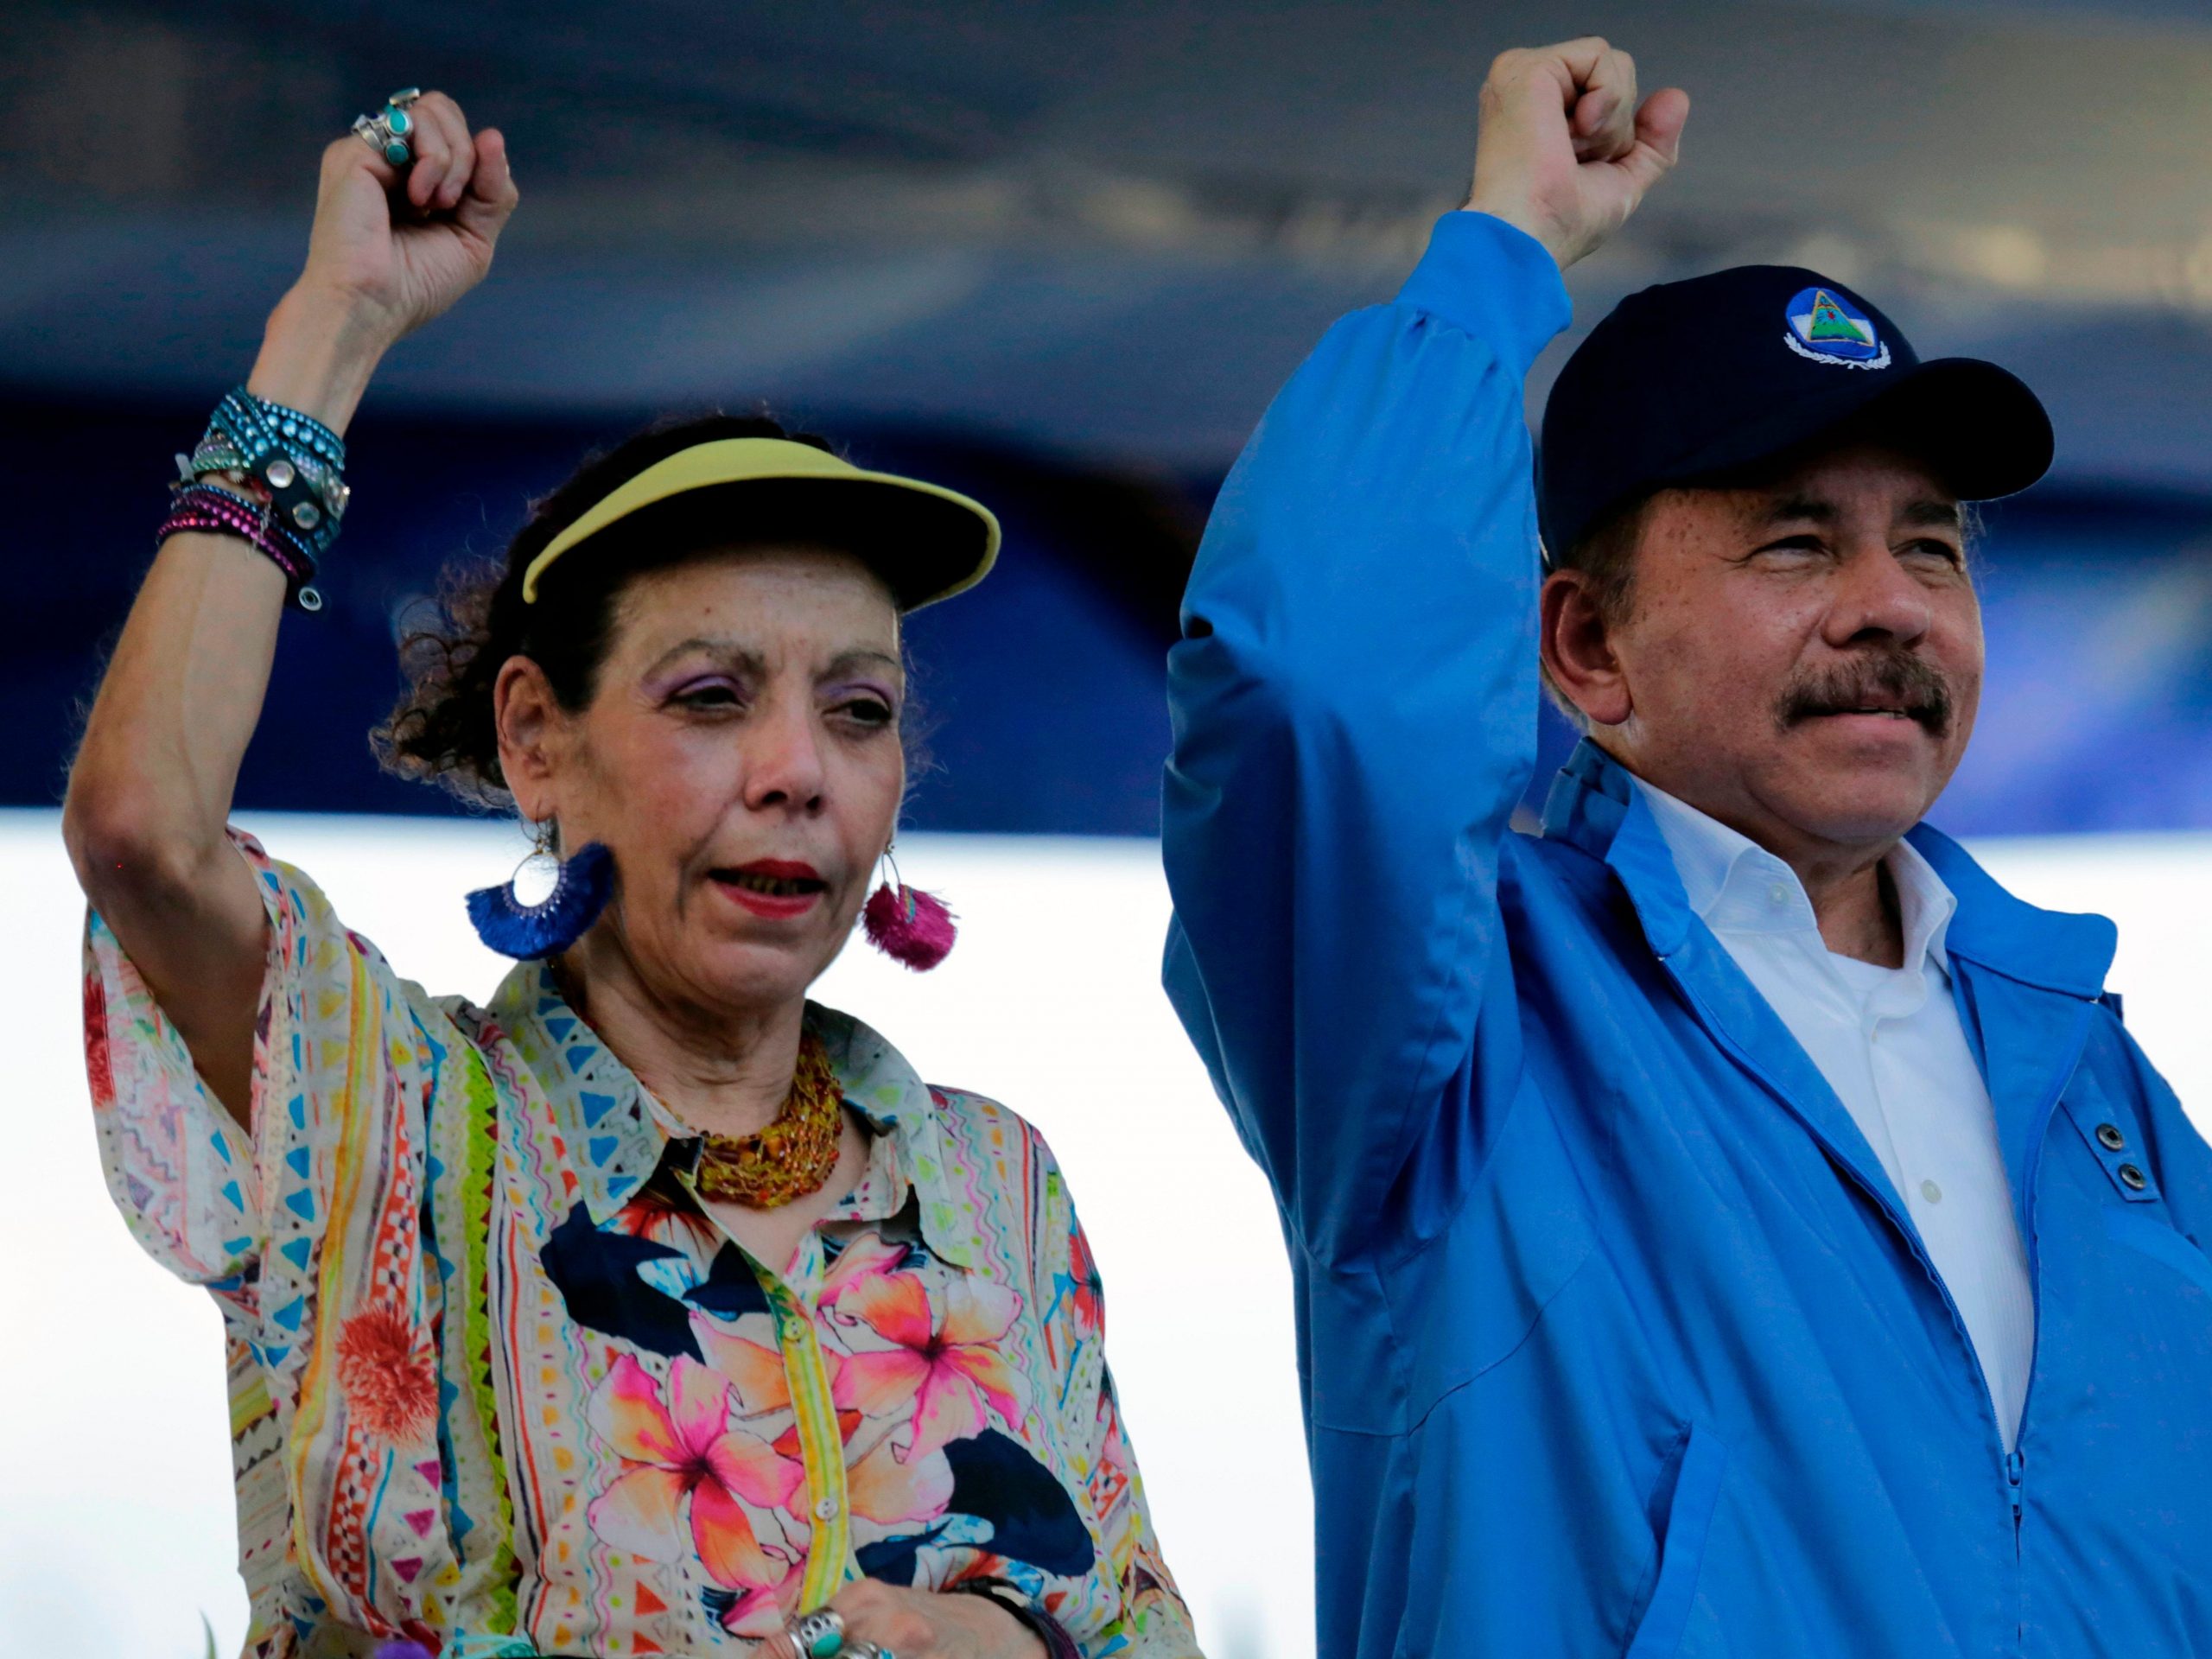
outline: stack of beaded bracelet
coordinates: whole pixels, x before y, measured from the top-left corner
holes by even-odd
[[[192,455],[177,457],[180,474],[170,512],[158,532],[157,542],[182,530],[234,534],[245,539],[286,573],[289,601],[308,611],[321,608],[321,596],[310,584],[321,558],[336,538],[351,493],[342,476],[346,452],[342,439],[318,421],[239,388],[226,395]]]
[[[269,491],[281,517],[305,537],[319,556],[335,538],[351,493],[341,478],[346,454],[342,439],[312,417],[258,397],[241,388],[228,393],[214,410],[202,448],[213,448],[236,456]]]
[[[175,533],[188,531],[232,535],[247,541],[285,573],[289,601],[308,612],[321,609],[321,597],[310,584],[317,568],[298,542],[275,522],[270,504],[210,483],[196,482],[176,486],[169,512],[157,533],[157,544]]]

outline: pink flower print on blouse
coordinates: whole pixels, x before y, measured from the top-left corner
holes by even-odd
[[[833,1392],[837,1406],[857,1408],[873,1421],[912,1406],[912,1437],[899,1460],[914,1465],[953,1440],[972,1437],[988,1426],[987,1406],[1017,1433],[1026,1414],[1023,1384],[995,1345],[1010,1330],[1022,1306],[1020,1295],[1005,1287],[968,1277],[955,1280],[945,1291],[944,1321],[937,1322],[925,1281],[915,1274],[896,1273],[867,1278],[844,1291],[838,1308],[893,1345],[890,1350],[850,1352],[844,1358]]]
[[[817,1303],[825,1309],[836,1309],[844,1296],[855,1287],[881,1279],[903,1265],[910,1253],[907,1245],[887,1243],[878,1232],[871,1231],[853,1236],[825,1273]]]
[[[733,1635],[756,1639],[775,1635],[783,1630],[789,1618],[798,1611],[796,1601],[804,1570],[794,1564],[777,1583],[747,1588],[718,1613],[718,1623]]]
[[[869,1423],[858,1409],[842,1408],[836,1413],[848,1465],[848,1507],[855,1519],[888,1529],[934,1521],[945,1513],[952,1494],[953,1480],[949,1459],[940,1449],[911,1463],[901,1461],[893,1442],[894,1432],[906,1427],[903,1415],[886,1423]],[[795,1460],[804,1459],[796,1423],[774,1443],[779,1454]],[[810,1525],[810,1493],[795,1492],[789,1509],[802,1525]]]
[[[590,1399],[588,1421],[622,1459],[623,1471],[586,1511],[595,1534],[612,1547],[661,1562],[681,1559],[684,1499],[688,1497],[690,1541],[709,1577],[727,1588],[760,1590],[781,1585],[796,1553],[774,1517],[804,1480],[804,1467],[782,1457],[762,1438],[728,1425],[729,1390],[727,1381],[686,1355],[677,1357],[671,1369],[666,1403],[658,1386],[633,1357],[624,1355]]]
[[[618,1211],[612,1224],[622,1232],[663,1245],[704,1262],[711,1259],[721,1243],[713,1224],[697,1211],[655,1185],[648,1185]]]
[[[902,1461],[896,1452],[888,1433],[850,1466],[848,1471],[848,1503],[854,1516],[890,1529],[933,1522],[947,1512],[954,1486],[950,1461],[941,1449]]]
[[[786,1365],[779,1349],[740,1336],[724,1321],[696,1309],[690,1315],[690,1328],[709,1367],[729,1382],[732,1410],[739,1419],[753,1419],[793,1408]],[[834,1379],[840,1357],[826,1348],[823,1353],[824,1363]],[[747,1316],[766,1325],[766,1316]]]

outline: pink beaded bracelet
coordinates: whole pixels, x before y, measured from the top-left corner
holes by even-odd
[[[321,595],[310,585],[316,571],[312,559],[276,519],[266,504],[253,501],[216,485],[201,482],[176,490],[170,511],[156,533],[157,546],[173,534],[186,531],[232,535],[245,540],[278,567],[288,579],[288,601],[309,612],[321,609]]]

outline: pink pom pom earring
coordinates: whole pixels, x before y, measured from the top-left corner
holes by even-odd
[[[893,873],[868,899],[862,912],[863,929],[871,945],[915,971],[926,971],[938,965],[950,951],[958,933],[953,916],[943,901],[931,893],[908,887],[899,875],[896,864],[886,852]]]

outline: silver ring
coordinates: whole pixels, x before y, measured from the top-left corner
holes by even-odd
[[[404,112],[390,106],[373,118],[365,114],[358,117],[350,130],[380,156],[389,165],[403,168],[411,164],[414,156],[411,137],[413,123]]]
[[[896,1659],[893,1651],[871,1642],[862,1640],[856,1642],[849,1642],[840,1650],[836,1659]]]
[[[786,1623],[785,1630],[800,1659],[837,1659],[841,1653],[851,1651],[845,1644],[845,1624],[840,1614],[827,1607],[794,1617]]]
[[[404,111],[419,99],[422,95],[421,89],[417,87],[410,87],[393,92],[386,100],[388,105]]]

